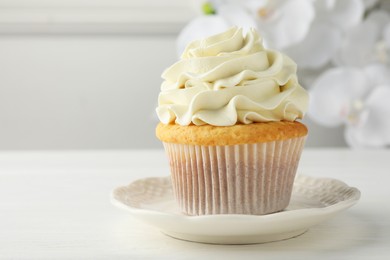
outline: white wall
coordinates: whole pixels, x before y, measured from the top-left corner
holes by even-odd
[[[154,137],[154,127],[156,120],[153,116],[161,81],[160,75],[164,68],[175,60],[175,50],[172,37],[92,36],[83,37],[77,36],[4,36],[0,37],[0,149],[45,148],[49,149],[76,148],[108,148],[151,147],[157,143]]]
[[[176,60],[175,43],[175,35],[189,15],[170,20],[160,17],[152,21],[141,21],[124,15],[120,21],[113,19],[110,15],[115,14],[115,8],[106,16],[100,14],[106,9],[98,9],[99,15],[80,15],[77,19],[68,12],[64,16],[49,15],[63,10],[57,7],[50,11],[40,9],[26,21],[20,8],[13,6],[12,11],[6,12],[1,3],[27,3],[21,0],[14,2],[0,0],[0,14],[9,14],[0,18],[0,149],[109,149],[162,147],[154,135],[154,129],[157,122],[154,112],[161,82],[160,76],[163,70]],[[306,121],[310,128],[309,146],[344,146],[341,129],[325,129]],[[129,14],[134,14],[135,9],[129,8]],[[82,20],[86,17],[93,20]]]

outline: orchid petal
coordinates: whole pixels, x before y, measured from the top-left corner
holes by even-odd
[[[348,125],[345,134],[346,140],[349,145],[353,147],[383,147],[390,144],[390,102],[387,101],[390,99],[390,86],[380,86],[375,89],[367,99],[366,104],[366,108],[360,114],[358,123]]]
[[[204,15],[203,8],[202,10],[203,5],[207,3],[208,2],[210,2],[207,0],[190,0],[189,3],[191,7],[192,10],[194,10],[195,14],[200,15]]]
[[[239,1],[244,4],[247,9],[253,11],[253,12],[257,12],[260,9],[264,7],[271,2],[268,1],[270,0],[248,0],[244,1]]]
[[[343,29],[341,30],[346,30],[352,27],[358,25],[362,21],[364,13],[364,5],[362,0],[337,0],[339,1],[331,0],[316,0],[315,3],[316,11],[318,20],[330,22],[337,27]]]
[[[265,6],[266,12],[263,16],[259,15],[258,23],[259,29],[264,35],[265,40],[272,48],[279,49],[284,49],[303,40],[309,30],[315,15],[314,7],[310,1],[294,0],[281,2],[283,3],[278,6],[272,7],[273,0],[270,4],[269,11]]]
[[[363,69],[368,81],[368,83],[369,81],[371,86],[390,85],[390,71],[388,67],[382,64],[372,64],[367,66]]]
[[[390,17],[389,13],[383,10],[377,10],[369,13],[366,19],[367,21],[371,21],[375,23],[379,27],[379,31],[383,31],[383,30],[388,23],[390,22]]]
[[[352,29],[348,32],[344,42],[334,57],[333,62],[338,65],[355,66],[363,66],[368,63],[374,60],[374,56],[373,54],[374,48],[380,36],[379,25],[371,21],[367,20],[358,26]]]
[[[314,85],[314,83],[324,71],[328,70],[333,67],[329,65],[331,64],[326,65],[328,66],[323,67],[320,69],[305,69],[299,68],[297,72],[297,73],[299,80],[300,83],[304,88],[309,89]]]
[[[355,127],[351,126],[346,126],[344,134],[344,137],[347,144],[351,147],[357,149],[367,148],[367,147],[364,140],[365,139],[361,132]]]
[[[218,15],[219,15],[225,19],[229,24],[244,28],[244,32],[251,28],[257,28],[257,26],[256,22],[254,18],[250,13],[246,11],[242,5],[236,4],[224,4],[226,5],[221,5],[219,9],[218,10]]]
[[[284,51],[293,58],[301,68],[319,68],[329,62],[331,58],[337,49],[340,45],[341,41],[341,33],[338,29],[331,25],[324,23],[314,23],[311,27],[305,39],[300,43],[290,47]]]
[[[230,25],[225,19],[218,15],[208,15],[206,16],[201,16],[196,18],[186,25],[179,35],[176,42],[177,46],[178,56],[180,57],[182,52],[189,43],[193,41],[198,39],[207,37],[215,34],[220,33],[228,29],[229,29]]]
[[[343,0],[341,1],[336,1],[334,10],[331,16],[331,21],[337,26],[346,30],[352,27],[358,25],[362,21],[364,13],[364,3],[360,0]]]
[[[387,144],[390,144],[390,101],[389,103],[390,97],[390,85],[381,85],[383,86],[376,87],[369,96],[366,101],[366,105],[370,112],[370,116],[368,122],[374,123],[374,120],[377,121],[376,127],[377,130],[380,131],[383,139],[386,140]]]
[[[350,103],[356,99],[360,99],[368,92],[370,87],[364,74],[359,69],[338,67],[340,68],[334,68],[324,72],[317,80],[314,84],[310,92],[311,99],[310,102],[309,116],[315,121],[326,126],[335,126],[340,125],[345,121],[349,111]]]
[[[390,21],[385,27],[383,31],[383,38],[388,49],[389,48],[390,50]]]
[[[315,0],[314,2],[314,6],[317,14],[319,15],[330,12],[334,7],[335,5],[335,0]]]
[[[222,6],[228,4],[245,5],[250,2],[253,1],[267,2],[270,0],[208,0],[217,8],[215,9],[219,9]]]

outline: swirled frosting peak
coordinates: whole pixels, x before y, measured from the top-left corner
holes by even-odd
[[[295,63],[287,56],[278,52],[265,49],[262,44],[262,40],[255,30],[250,30],[244,37],[242,29],[234,27],[225,32],[190,43],[182,54],[181,59],[163,72],[162,77],[164,79],[159,96],[159,104],[156,111],[161,122],[165,124],[174,122],[180,125],[187,125],[191,124],[200,125],[230,126],[238,123],[247,124],[255,122],[263,122],[287,120],[292,121],[302,118],[308,107],[308,94],[298,83],[296,73],[297,68]]]

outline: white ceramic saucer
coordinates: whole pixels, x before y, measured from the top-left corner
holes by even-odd
[[[188,216],[181,214],[174,200],[171,183],[169,177],[159,178],[147,178],[138,180],[126,186],[116,188],[112,194],[112,201],[114,205],[127,210],[134,216],[160,229],[163,233],[176,238],[197,242],[221,244],[245,244],[269,242],[291,238],[302,234],[311,227],[330,218],[336,214],[354,205],[360,199],[360,191],[336,179],[322,178],[317,178],[299,175],[295,179],[292,197],[288,208],[281,212],[262,216],[246,215],[222,215]]]

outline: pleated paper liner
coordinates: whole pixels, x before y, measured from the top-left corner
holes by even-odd
[[[280,211],[288,206],[290,199],[294,180],[300,157],[306,137],[300,137],[287,140],[253,144],[244,144],[228,146],[204,146],[164,143],[164,146],[169,158],[174,195],[183,213],[189,215],[230,214],[239,214],[262,215]]]

